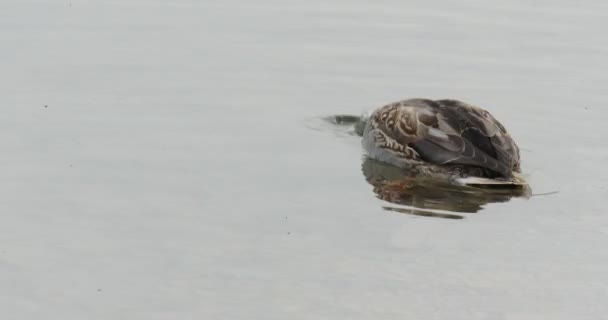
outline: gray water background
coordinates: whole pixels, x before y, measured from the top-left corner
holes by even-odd
[[[608,318],[608,220],[605,205],[608,194],[607,143],[608,4],[604,1],[306,1],[24,1],[0,1],[0,151],[0,308],[4,319],[603,319]],[[410,97],[455,98],[485,107],[504,123],[522,149],[522,166],[535,193],[559,193],[485,205],[485,209],[460,220],[425,218],[385,211],[361,173],[361,148],[357,138],[318,123],[319,117],[334,114],[357,114],[392,101]]]

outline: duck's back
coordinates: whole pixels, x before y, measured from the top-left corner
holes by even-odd
[[[371,157],[395,164],[420,161],[436,165],[466,165],[482,169],[485,177],[511,177],[513,171],[519,171],[519,152],[518,147],[502,125],[486,110],[455,100],[442,100],[413,99],[402,101],[385,106],[374,112],[369,119],[364,132],[363,143]]]

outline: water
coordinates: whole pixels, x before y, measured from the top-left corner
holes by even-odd
[[[491,3],[479,1],[407,2],[399,1],[193,1],[6,1],[0,3],[1,67],[0,87],[2,170],[0,186],[0,308],[8,319],[251,319],[607,319],[608,278],[607,265],[608,218],[605,209],[608,150],[606,146],[608,44],[605,40],[608,6],[600,0],[577,4],[560,1]],[[445,219],[409,214],[413,208],[379,200],[363,173],[362,151],[357,137],[331,125],[319,125],[319,118],[335,114],[357,114],[392,101],[410,97],[455,98],[489,109],[507,127],[522,149],[522,167],[535,193],[558,193],[480,204],[478,210],[456,213],[463,219]]]

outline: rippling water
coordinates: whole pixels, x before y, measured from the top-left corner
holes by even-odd
[[[6,318],[131,319],[594,319],[606,317],[608,293],[608,252],[601,247],[608,242],[608,219],[605,208],[608,187],[607,106],[608,5],[604,2],[520,1],[497,3],[478,1],[220,1],[7,1],[0,3],[1,64],[0,91],[0,146],[3,151],[0,208],[0,306]],[[454,98],[484,107],[499,118],[522,148],[522,166],[535,195],[529,197],[491,196],[461,196],[449,190],[417,184],[414,196],[397,194],[408,201],[389,202],[395,189],[377,189],[373,174],[388,174],[381,164],[365,162],[358,137],[321,119],[336,114],[358,114],[396,100],[413,97]]]

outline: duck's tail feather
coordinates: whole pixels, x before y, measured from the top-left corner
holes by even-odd
[[[471,177],[458,178],[454,179],[455,183],[465,186],[484,188],[507,189],[528,189],[529,187],[527,183],[523,177],[519,174],[515,173],[512,178],[505,180],[493,179],[478,177],[471,176]]]

